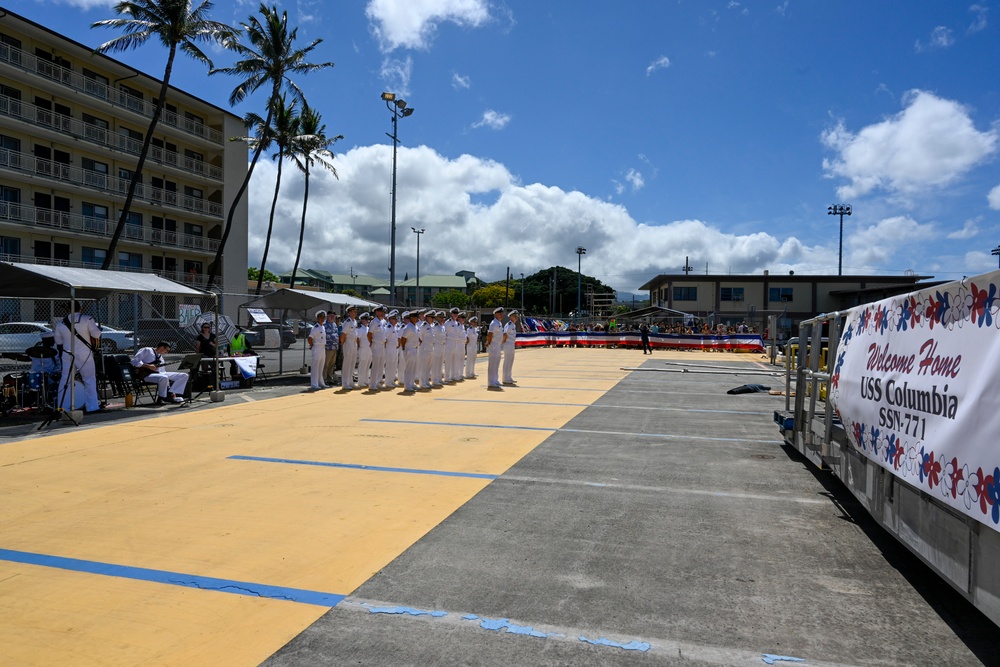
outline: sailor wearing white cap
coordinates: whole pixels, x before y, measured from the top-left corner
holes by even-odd
[[[388,313],[387,319],[388,323],[386,329],[386,346],[385,359],[384,386],[388,389],[396,387],[396,379],[398,370],[399,350],[398,335],[399,337],[400,327],[398,321],[398,310],[393,310]]]
[[[429,389],[430,387],[426,382],[429,371],[430,360],[432,349],[432,343],[428,319],[428,313],[433,311],[417,311],[418,317],[417,330],[418,338],[417,342],[418,358],[416,371],[415,382],[419,383],[422,389]]]
[[[498,307],[493,311],[494,317],[489,326],[487,334],[488,372],[487,377],[488,389],[502,389],[499,379],[499,370],[501,359],[501,351],[504,336],[502,318],[505,311],[503,307]]]
[[[478,319],[475,315],[468,319],[468,325],[466,329],[465,360],[465,367],[464,376],[467,380],[476,378],[475,371],[475,366],[478,349],[478,338],[479,334],[478,323]]]
[[[369,391],[374,392],[379,390],[385,368],[387,331],[388,324],[384,321],[385,311],[382,306],[376,306],[374,310],[375,316],[369,326],[368,339],[372,350],[371,371],[368,385]]]
[[[516,310],[512,310],[508,315],[509,320],[504,327],[504,333],[502,349],[503,359],[503,366],[502,381],[504,385],[514,385],[515,381],[512,377],[512,369],[515,353],[515,348],[517,332],[517,327],[519,319],[519,314]]]
[[[418,361],[419,339],[418,327],[419,321],[419,314],[416,310],[404,313],[404,319],[408,320],[399,335],[399,342],[405,361],[403,372],[404,391],[411,392],[416,391],[416,378],[419,365]]]
[[[371,369],[372,353],[371,342],[369,338],[369,323],[371,320],[371,315],[367,312],[363,312],[359,317],[359,324],[357,330],[357,335],[359,344],[358,355],[358,387],[368,386]]]
[[[341,346],[343,350],[342,375],[342,390],[349,391],[355,388],[354,379],[359,347],[357,332],[357,323],[355,319],[357,312],[357,306],[348,306],[342,325],[341,338]]]
[[[434,335],[434,343],[431,378],[434,385],[439,387],[443,386],[444,374],[443,364],[444,362],[446,342],[446,333],[444,325],[447,314],[443,309],[435,313],[436,320],[434,323],[435,330]]]
[[[462,380],[462,368],[464,359],[465,327],[458,319],[460,311],[456,306],[450,309],[450,316],[445,322],[445,358],[444,362],[445,370],[444,378],[446,382],[452,383]]]
[[[307,341],[311,354],[311,382],[310,389],[317,390],[327,388],[323,375],[326,357],[326,331],[325,327],[326,311],[320,310],[315,314],[316,322],[312,327],[307,337]]]

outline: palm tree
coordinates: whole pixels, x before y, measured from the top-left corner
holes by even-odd
[[[204,0],[196,7],[188,0],[136,0],[118,2],[114,11],[124,17],[96,21],[91,27],[105,27],[123,30],[123,34],[95,48],[96,53],[128,51],[144,44],[154,36],[169,50],[159,94],[140,152],[137,165],[132,174],[123,207],[101,268],[105,270],[111,267],[117,245],[125,226],[150,147],[154,131],[159,121],[166,99],[175,56],[178,49],[212,68],[212,62],[199,48],[198,43],[217,43],[229,48],[238,33],[232,27],[206,18],[213,2]]]
[[[292,74],[304,74],[334,66],[332,62],[316,64],[305,62],[306,58],[322,40],[317,39],[303,49],[294,49],[293,44],[297,36],[297,27],[289,32],[286,11],[278,12],[276,6],[268,8],[262,2],[259,8],[260,17],[252,16],[241,25],[251,46],[238,43],[231,47],[243,58],[230,67],[213,69],[210,74],[221,73],[234,75],[244,79],[232,92],[229,99],[230,104],[234,106],[263,86],[270,84],[271,90],[266,105],[267,113],[263,125],[270,128],[281,89],[287,87],[297,98],[302,99],[301,89],[288,77]],[[265,147],[265,142],[258,142],[243,182],[230,205],[226,223],[215,258],[209,269],[208,287],[212,286],[217,276],[237,205],[245,193],[259,157]]]
[[[282,166],[285,158],[292,155],[292,146],[297,138],[298,132],[299,118],[294,99],[289,105],[284,94],[278,98],[273,110],[273,120],[269,128],[263,129],[264,120],[254,113],[248,113],[246,119],[247,125],[257,128],[257,138],[265,137],[265,131],[269,139],[268,144],[273,142],[277,147],[272,157],[277,163],[277,173],[274,193],[270,210],[269,222],[256,290],[256,294],[260,294],[262,289],[264,270],[267,261],[273,228],[274,218],[282,176]]]
[[[309,192],[310,169],[313,164],[317,163],[329,170],[337,177],[337,171],[331,163],[334,157],[330,148],[344,136],[339,135],[331,139],[325,135],[326,127],[322,122],[320,114],[312,109],[304,101],[299,120],[299,134],[291,147],[292,154],[296,164],[305,175],[304,196],[298,248],[291,276],[290,286],[294,288],[296,275],[302,250]]]

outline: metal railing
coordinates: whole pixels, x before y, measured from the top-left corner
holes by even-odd
[[[120,90],[116,90],[109,85],[99,80],[91,78],[50,61],[40,58],[4,43],[0,43],[0,61],[20,70],[51,80],[107,102],[116,107],[124,109],[147,118],[152,118],[155,108],[153,103]],[[202,122],[178,114],[163,108],[161,115],[161,122],[191,135],[220,145],[224,143],[223,132],[208,127]]]
[[[7,202],[0,202],[0,219],[34,227],[41,227],[101,236],[112,237],[116,224],[115,220],[64,212]],[[183,234],[172,231],[157,229],[144,225],[127,224],[123,233],[124,238],[133,241],[187,249],[213,252],[218,249],[219,240],[202,236]]]
[[[136,156],[140,155],[143,142],[121,134],[116,134],[108,129],[9,97],[0,95],[0,114],[15,118],[31,124],[49,128],[76,138],[82,138],[106,148],[117,150]],[[171,166],[186,172],[220,181],[224,178],[222,168],[207,163],[202,160],[183,155],[155,146],[150,146],[149,159],[160,164]]]
[[[30,154],[6,149],[0,149],[0,168],[29,173],[46,178],[102,191],[111,195],[125,198],[131,180],[60,162],[36,157]],[[135,196],[150,203],[163,205],[222,218],[222,204],[168,190],[137,184]]]

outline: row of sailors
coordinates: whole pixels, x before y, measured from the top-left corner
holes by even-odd
[[[365,311],[356,320],[357,307],[349,308],[340,329],[339,343],[343,351],[341,383],[344,392],[366,386],[371,393],[401,386],[408,392],[451,384],[476,378],[475,369],[479,319],[454,308],[449,311],[428,309],[402,312],[402,319],[397,309],[387,313],[381,305],[374,309],[374,317]],[[487,350],[489,354],[488,389],[502,388],[499,376],[500,359],[503,355],[504,385],[515,385],[512,373],[518,315],[517,311],[511,311],[508,323],[502,321],[504,310],[496,308],[487,336]],[[332,327],[326,326],[326,312],[319,311],[307,340],[312,351],[311,390],[327,388],[330,375],[327,339]]]

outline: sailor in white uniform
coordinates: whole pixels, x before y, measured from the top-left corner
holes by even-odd
[[[385,362],[384,385],[387,389],[391,389],[397,386],[398,363],[399,357],[399,344],[398,340],[401,328],[398,321],[398,310],[391,310],[387,316],[388,324],[386,331],[386,347]]]
[[[101,330],[95,320],[89,315],[82,313],[82,304],[78,300],[75,304],[75,313],[68,315],[57,323],[54,334],[56,346],[61,351],[61,364],[63,370],[58,387],[59,407],[65,410],[73,409],[71,397],[74,387],[75,378],[72,371],[74,366],[81,379],[84,389],[84,409],[89,412],[97,411],[102,408],[98,397],[94,351],[100,349]],[[75,396],[76,402],[79,403],[79,397]]]
[[[327,388],[323,375],[326,358],[326,312],[321,310],[316,312],[316,322],[312,327],[307,338],[307,343],[311,352],[311,382],[310,389],[317,390]]]
[[[444,364],[446,341],[446,333],[444,325],[447,314],[444,310],[436,311],[434,327],[435,328],[431,378],[434,385],[439,387],[443,387],[444,375]]]
[[[466,329],[465,362],[465,370],[464,377],[467,379],[476,379],[475,367],[478,350],[478,338],[479,334],[478,323],[478,318],[473,316],[468,319],[468,325]]]
[[[415,311],[404,313],[404,319],[408,320],[407,324],[401,330],[399,336],[399,344],[405,360],[403,376],[404,391],[410,393],[416,391],[416,380],[419,367],[419,334],[418,330],[419,314]]]
[[[504,307],[497,307],[494,311],[494,317],[489,326],[487,334],[488,372],[487,377],[488,389],[502,389],[499,378],[499,370],[501,359],[501,353],[504,335],[502,319],[504,312]]]
[[[433,310],[425,310],[420,316],[421,323],[418,326],[419,343],[418,354],[419,365],[418,374],[418,381],[422,389],[431,389],[431,384],[429,380],[432,354],[433,350],[433,333],[431,329],[431,324],[433,321]]]
[[[357,313],[357,306],[348,306],[346,316],[343,322],[340,340],[341,347],[343,351],[342,374],[341,384],[343,390],[349,391],[355,388],[354,378],[358,355],[357,321],[354,319]]]
[[[445,357],[444,361],[445,373],[444,378],[446,383],[454,383],[462,380],[462,370],[464,359],[464,349],[466,336],[464,324],[458,321],[460,310],[454,306],[450,311],[450,317],[444,322],[445,334]]]
[[[164,356],[172,349],[169,341],[160,341],[155,348],[147,347],[142,348],[131,358],[131,364],[136,370],[137,377],[143,382],[157,385],[157,395],[156,404],[173,403],[183,403],[182,396],[186,390],[189,374],[185,372],[169,372],[164,370],[166,363]]]
[[[515,348],[519,315],[515,309],[508,314],[509,320],[504,326],[504,332],[502,348],[503,362],[502,367],[503,371],[502,376],[502,383],[505,385],[512,385],[516,384],[512,376],[512,369],[515,353]]]
[[[376,306],[374,310],[375,317],[369,325],[368,338],[371,348],[372,359],[371,364],[371,371],[368,385],[369,391],[374,392],[379,391],[385,370],[387,335],[388,323],[384,320],[385,312],[384,307]]]
[[[361,387],[368,385],[371,368],[372,353],[371,344],[368,336],[371,317],[368,312],[364,312],[359,317],[359,323],[357,329],[358,351],[358,386]]]

